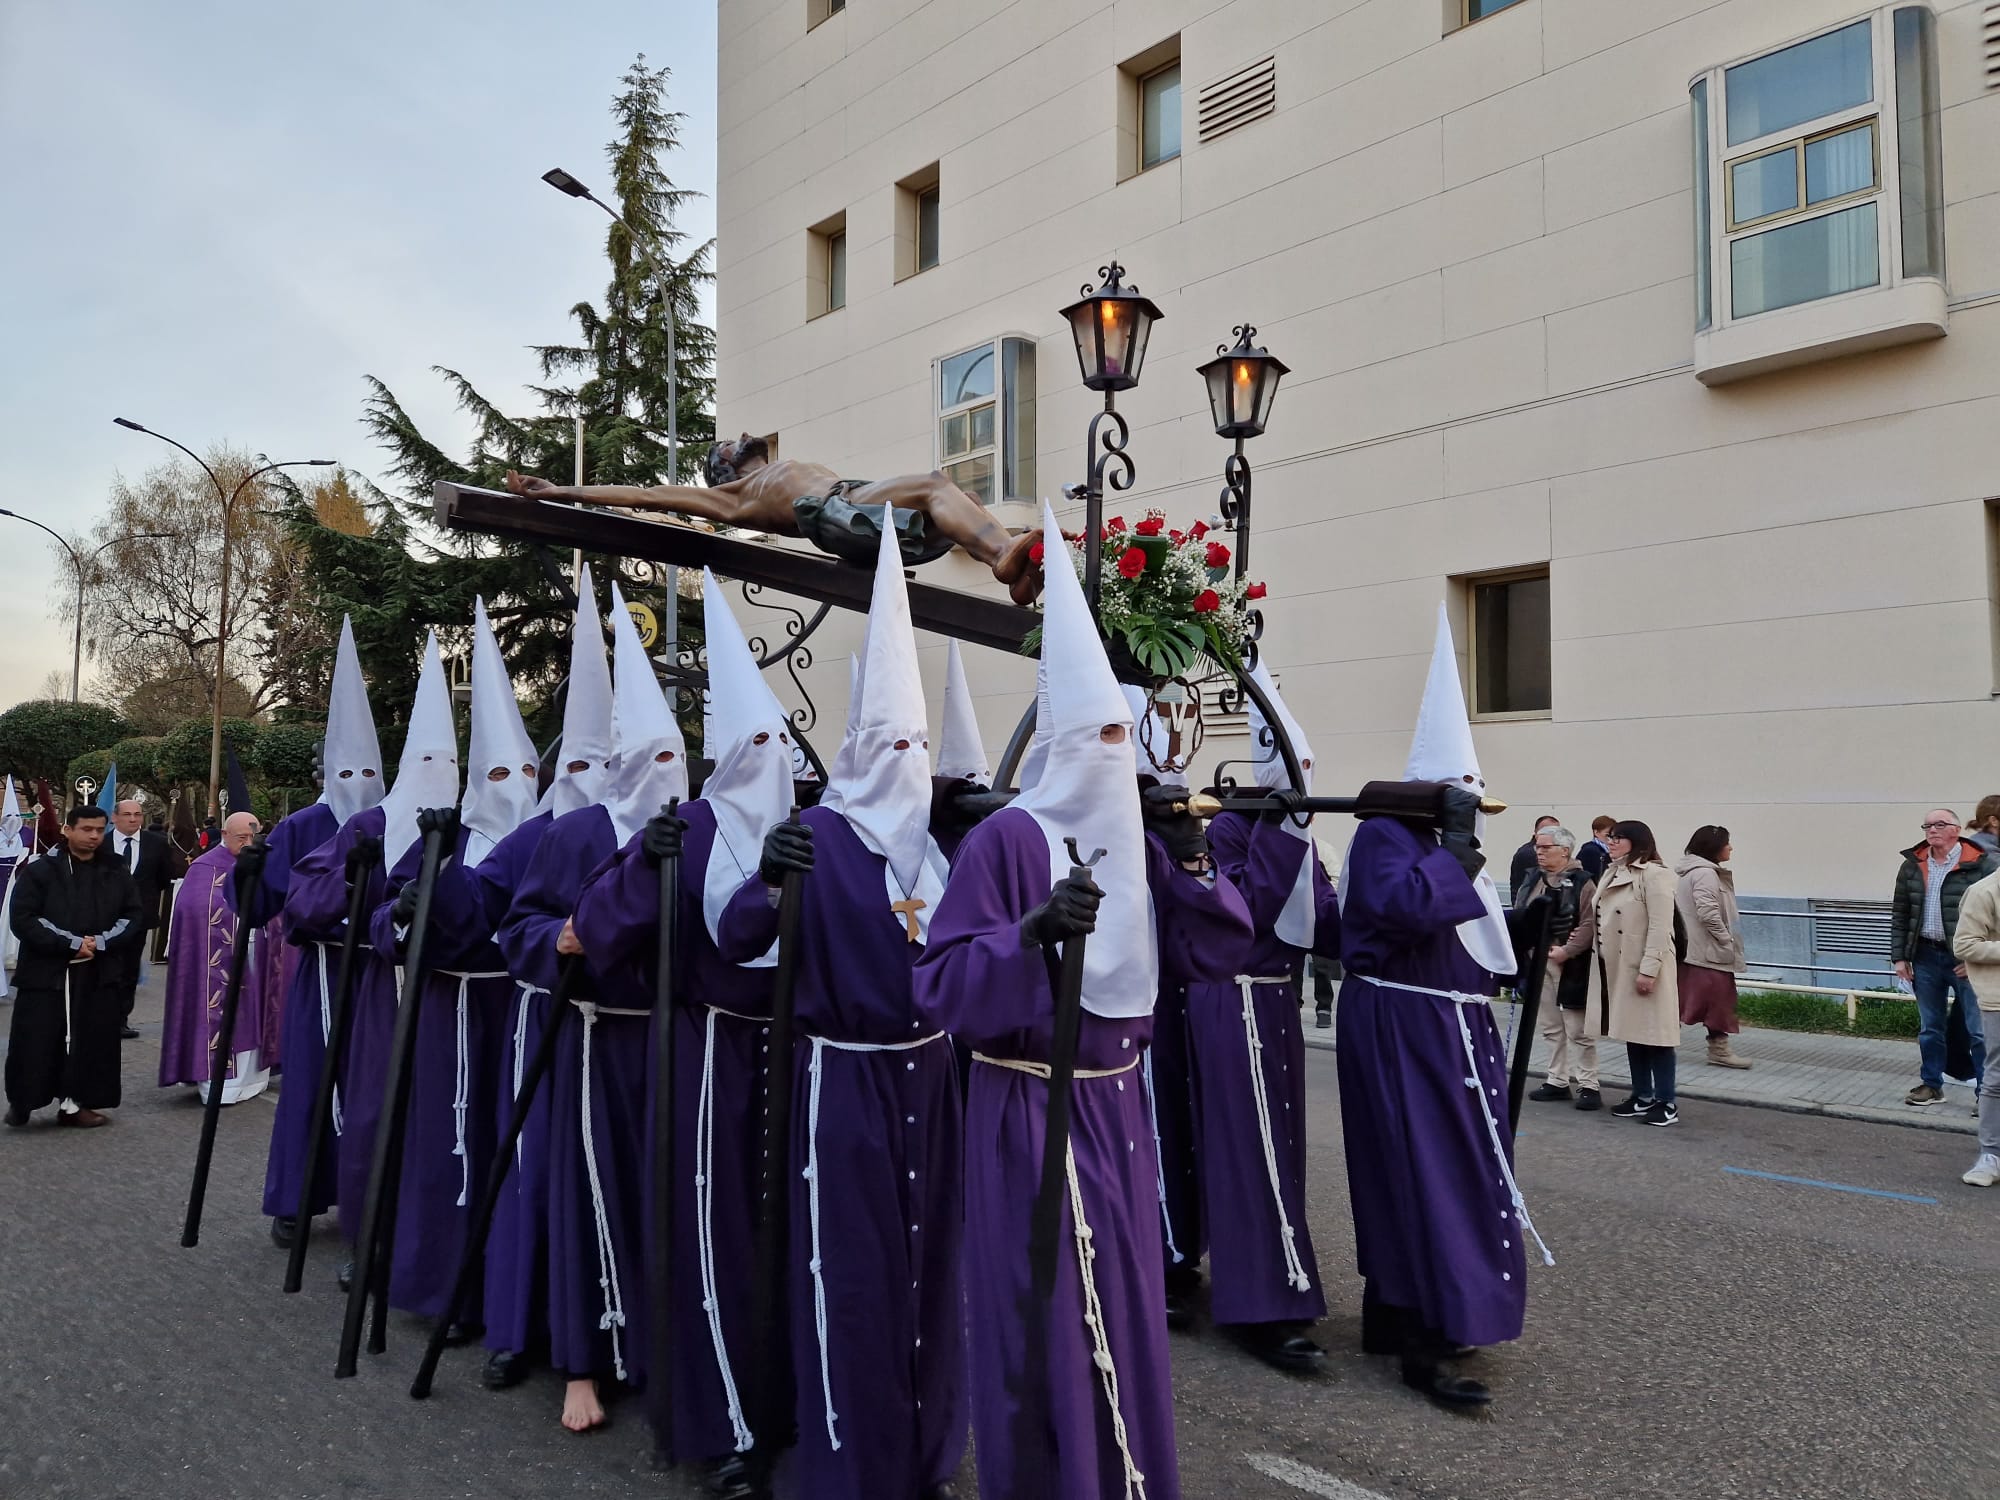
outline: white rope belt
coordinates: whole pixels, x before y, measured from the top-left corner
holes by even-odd
[[[1469,1072],[1464,1082],[1479,1101],[1492,1150],[1516,1216],[1541,1251],[1545,1265],[1555,1265],[1554,1257],[1533,1224],[1500,1137],[1496,1118],[1477,1075],[1476,1049],[1464,1012],[1466,1005],[1490,1004],[1493,997],[1442,990],[1382,979],[1366,974],[1355,976],[1378,988],[1395,989],[1452,1001]]]
[[[616,1376],[622,1381],[626,1378],[620,1333],[626,1322],[615,1252],[594,1144],[592,1100],[592,1067],[593,1035],[599,1014],[642,1014],[646,1012],[603,1010],[589,1001],[574,1001],[583,1017],[581,1104],[581,1127],[600,1266],[599,1282],[605,1309],[599,1320],[598,1329],[609,1332]]]
[[[1300,1292],[1310,1291],[1311,1284],[1296,1246],[1296,1233],[1285,1204],[1269,1106],[1267,1084],[1262,1065],[1263,1044],[1256,1016],[1254,989],[1260,985],[1290,985],[1290,977],[1238,975],[1236,981],[1241,993],[1243,1022],[1253,1101],[1257,1118],[1265,1168],[1277,1215],[1287,1283]]]
[[[439,970],[440,975],[458,980],[455,1026],[455,1081],[453,1102],[455,1137],[453,1153],[461,1162],[461,1190],[456,1201],[456,1207],[464,1208],[469,1203],[470,1161],[467,1147],[466,1120],[469,1104],[470,1066],[468,1038],[468,994],[470,984],[476,980],[509,978],[504,972],[478,972]]]
[[[318,980],[323,1048],[332,1049],[332,1035],[331,1000],[328,969],[331,944],[317,940],[313,945],[318,955]],[[337,1080],[332,1095],[331,1122],[337,1139],[344,1133],[344,1119],[339,1088]],[[308,1164],[308,1170],[312,1170],[312,1164]]]
[[[1184,1265],[1186,1258],[1176,1244],[1172,1216],[1169,1210],[1164,1165],[1164,1154],[1158,1118],[1151,1045],[1147,1047],[1141,1059],[1141,1077],[1147,1100],[1155,1147],[1157,1192],[1166,1248],[1174,1265]]]
[[[710,1006],[705,1021],[705,1043],[697,1110],[694,1179],[702,1302],[738,1454],[751,1451],[755,1438],[746,1420],[722,1328],[712,1233],[714,1110],[713,1075],[719,1008]],[[669,1164],[663,1175],[671,1182],[673,1168]]]
[[[535,996],[550,993],[546,988],[518,979],[515,982],[520,992],[515,1026],[510,1100],[518,1103],[524,1079],[527,1030],[531,1004]],[[517,1136],[515,1149],[518,1169],[523,1163],[523,1140]]]
[[[820,1186],[818,1169],[817,1138],[820,1109],[823,1053],[829,1049],[853,1053],[907,1052],[941,1041],[942,1032],[909,1041],[880,1044],[841,1042],[815,1036],[810,1039],[807,1163],[803,1175],[808,1185],[811,1250],[809,1268],[813,1282],[816,1330],[818,1341],[827,1433],[831,1448],[837,1451],[841,1447],[836,1428],[837,1419],[831,1387],[827,1302],[822,1270]],[[769,1087],[780,1087],[780,1082],[774,1078]]]
[[[1125,1500],[1146,1500],[1145,1476],[1135,1464],[1120,1403],[1119,1384],[1094,1273],[1097,1253],[1092,1243],[1095,1234],[1087,1223],[1071,1138],[1065,1142],[1065,1170],[1084,1307],[1082,1319],[1090,1331],[1093,1348],[1092,1356],[1110,1413],[1115,1443],[1121,1456]],[[1023,1060],[994,1058],[974,1051],[974,1061],[1017,1072],[1048,1080],[1053,1074],[1049,1064]],[[1116,1069],[1075,1069],[1074,1079],[1117,1077],[1140,1065],[1137,1059]]]

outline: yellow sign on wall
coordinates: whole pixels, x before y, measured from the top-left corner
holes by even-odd
[[[659,625],[654,611],[647,604],[627,601],[626,608],[637,630],[642,647],[650,649],[659,637]]]

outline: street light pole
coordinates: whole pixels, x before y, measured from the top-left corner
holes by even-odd
[[[220,815],[219,791],[221,779],[223,702],[232,579],[232,530],[235,505],[246,487],[266,473],[289,467],[306,466],[333,466],[335,459],[317,459],[267,463],[246,475],[231,492],[226,490],[210,465],[184,444],[121,416],[113,419],[116,425],[160,439],[192,458],[210,480],[222,504],[222,530],[215,673],[211,721],[211,756],[208,793],[208,812],[212,818]]]

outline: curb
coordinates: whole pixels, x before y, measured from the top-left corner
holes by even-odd
[[[1977,1137],[1977,1121],[1965,1115],[1938,1116],[1937,1106],[1925,1109],[1828,1104],[1808,1100],[1750,1096],[1677,1083],[1677,1095],[1698,1101],[1892,1126],[1931,1132]],[[1306,1048],[1331,1052],[1337,1051],[1334,1040],[1308,1034],[1303,1038]],[[1545,1078],[1546,1072],[1530,1075]]]

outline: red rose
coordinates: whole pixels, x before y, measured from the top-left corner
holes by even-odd
[[[1134,547],[1127,549],[1121,556],[1118,563],[1118,570],[1127,579],[1137,579],[1143,572],[1146,566],[1146,555],[1142,549]]]
[[[1115,516],[1106,523],[1106,532],[1123,532],[1126,528],[1126,523],[1122,516]]]
[[[1266,597],[1267,590],[1265,583],[1257,582],[1247,586],[1245,596],[1247,600],[1260,600]]]
[[[1210,528],[1204,522],[1197,520],[1190,528],[1189,535],[1198,540],[1206,535]]]
[[[1203,590],[1194,600],[1193,609],[1196,614],[1204,614],[1219,611],[1221,603],[1218,594],[1213,590]]]
[[[1227,546],[1219,542],[1207,544],[1206,555],[1206,566],[1213,568],[1220,568],[1227,565],[1231,555]]]
[[[1178,530],[1169,532],[1169,536],[1171,543],[1178,545],[1182,543],[1186,540],[1186,534]]]
[[[1041,566],[1044,560],[1045,552],[1045,544],[1038,542],[1031,546],[1029,557],[1032,563],[1037,566]]]
[[[1151,537],[1160,535],[1164,529],[1164,520],[1156,516],[1150,516],[1138,522],[1133,529],[1136,535],[1140,536]]]

